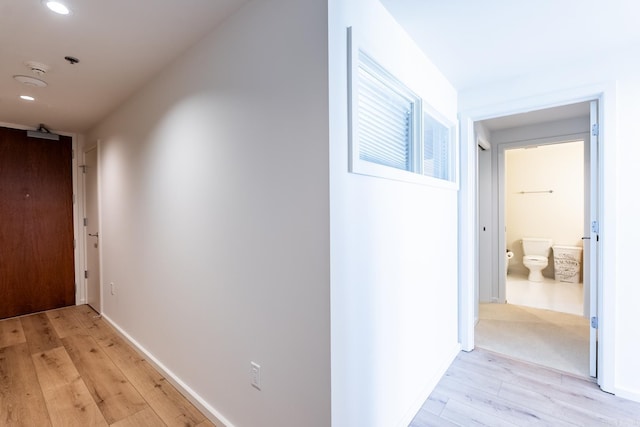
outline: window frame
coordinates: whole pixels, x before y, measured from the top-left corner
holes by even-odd
[[[457,124],[448,120],[405,83],[396,77],[362,47],[354,32],[352,27],[348,27],[347,36],[348,70],[348,94],[349,172],[356,174],[451,189],[457,189],[459,177],[457,140]],[[359,91],[359,71],[361,64],[361,54],[370,64],[365,65],[365,69],[374,69],[377,77],[386,79],[382,82],[400,94],[408,94],[416,99],[412,128],[413,134],[410,150],[411,170],[404,170],[366,160],[360,158],[359,117],[358,95]],[[424,159],[424,117],[425,113],[449,130],[448,157],[449,178],[445,179],[424,175],[423,163]]]

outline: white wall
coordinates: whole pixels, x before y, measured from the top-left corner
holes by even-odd
[[[103,281],[116,283],[116,296],[103,292],[104,314],[133,338],[190,389],[214,415],[232,426],[328,426],[330,421],[329,216],[329,168],[327,84],[327,3],[308,0],[252,1],[184,55],[91,132],[91,140],[102,139]],[[262,392],[249,385],[250,360],[262,366]]]
[[[584,233],[584,141],[575,141],[564,143],[524,148],[517,148],[505,151],[505,182],[506,240],[507,248],[515,253],[509,264],[511,271],[525,275],[529,270],[522,264],[523,250],[521,240],[526,237],[551,238],[554,245],[564,245],[582,247],[582,237]],[[549,252],[549,266],[543,270],[543,276],[554,278],[553,251]],[[541,193],[530,193],[522,194],[523,191],[544,191]]]
[[[456,189],[419,185],[348,173],[347,46],[347,27],[352,26],[364,49],[384,67],[425,99],[450,120],[456,121],[456,92],[423,55],[382,6],[375,0],[340,1],[330,0],[329,7],[331,205],[332,426],[337,427],[365,426],[370,427],[407,426],[458,350],[457,337],[457,195]]]
[[[637,308],[640,296],[634,259],[640,228],[637,219],[640,214],[640,204],[634,196],[640,176],[636,165],[640,152],[638,144],[640,107],[636,101],[640,96],[640,62],[631,51],[613,52],[609,57],[598,57],[589,62],[559,64],[553,69],[532,70],[531,74],[517,79],[461,92],[459,99],[463,116],[509,113],[508,109],[528,108],[533,100],[544,103],[605,91],[605,97],[601,107],[604,119],[601,129],[603,159],[600,244],[603,267],[601,271],[603,290],[599,303],[605,316],[600,323],[601,340],[599,348],[607,348],[607,358],[598,374],[607,377],[603,387],[622,396],[640,401],[640,366],[637,362],[637,355],[640,351],[640,328],[635,327],[640,320]]]

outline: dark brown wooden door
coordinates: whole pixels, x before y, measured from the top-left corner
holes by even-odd
[[[0,127],[0,318],[8,317],[71,305],[75,302],[72,153],[71,137],[61,137],[59,141],[40,139],[27,137],[26,131]]]

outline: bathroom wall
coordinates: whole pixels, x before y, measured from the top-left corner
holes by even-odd
[[[522,237],[547,237],[553,239],[553,244],[576,246],[581,246],[584,227],[584,143],[580,141],[566,143],[505,150],[505,178],[506,236],[507,248],[513,251],[515,256],[510,263],[510,272],[525,274],[529,271],[522,263],[523,254],[521,241]],[[547,277],[553,277],[553,261],[551,257],[549,265],[542,273]],[[552,192],[520,194],[524,191],[548,191]]]

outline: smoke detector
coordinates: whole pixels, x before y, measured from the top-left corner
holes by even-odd
[[[50,66],[47,65],[39,62],[33,61],[28,61],[23,64],[33,73],[31,74],[33,74],[39,77],[43,76],[44,75],[50,70]]]
[[[29,76],[23,75],[14,75],[13,78],[17,81],[25,85],[29,86],[42,87],[46,87],[47,85],[48,84],[44,81],[40,79]]]

